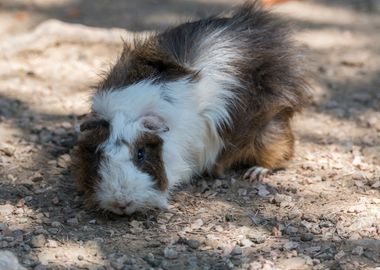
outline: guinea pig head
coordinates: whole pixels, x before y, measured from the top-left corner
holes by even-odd
[[[140,117],[134,121],[127,121],[123,114],[117,114],[110,120],[88,120],[81,125],[82,137],[79,141],[76,155],[76,177],[79,183],[79,187],[86,193],[89,203],[96,204],[99,208],[118,214],[131,214],[139,210],[148,208],[165,208],[167,204],[167,192],[168,182],[162,155],[163,147],[163,140],[160,135],[170,130],[163,119],[157,115],[149,114]]]

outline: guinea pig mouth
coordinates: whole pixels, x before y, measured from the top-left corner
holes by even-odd
[[[115,214],[120,215],[130,215],[136,212],[138,209],[135,203],[131,202],[122,202],[124,203],[116,202],[112,202],[114,203],[110,203],[108,207],[104,208],[107,210]]]
[[[167,209],[168,205],[167,200],[162,200],[164,201],[158,201],[153,205],[146,204],[142,206],[137,203],[133,201],[116,201],[110,202],[104,203],[106,202],[100,202],[100,208],[118,215],[131,215],[135,213],[136,212],[144,212],[148,210],[159,210]]]

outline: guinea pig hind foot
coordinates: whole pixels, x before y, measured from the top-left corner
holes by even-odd
[[[266,176],[272,172],[271,170],[263,167],[257,166],[253,166],[247,170],[243,177],[244,180],[247,180],[251,182],[257,181],[262,182],[265,177]]]

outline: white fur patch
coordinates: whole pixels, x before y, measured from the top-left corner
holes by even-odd
[[[228,126],[232,123],[229,113],[228,108],[232,106],[236,106],[239,102],[231,89],[239,87],[240,83],[236,77],[232,75],[233,71],[232,62],[240,58],[236,46],[237,41],[229,38],[231,36],[227,33],[228,27],[216,30],[204,38],[200,43],[196,49],[200,54],[195,58],[191,64],[191,69],[199,70],[202,78],[195,88],[193,92],[197,96],[199,107],[199,113],[204,118],[206,125],[206,133],[204,139],[206,150],[201,157],[200,164],[205,170],[211,170],[215,162],[218,155],[224,146],[224,144],[218,133],[218,129],[224,125]]]
[[[149,208],[159,207],[164,209],[167,205],[167,197],[166,193],[159,192],[154,186],[154,179],[149,175],[140,171],[136,168],[131,160],[125,160],[122,154],[118,156],[109,156],[101,162],[100,170],[99,173],[102,180],[97,190],[96,197],[101,208],[111,211],[117,214],[130,214],[139,209],[148,207]],[[115,204],[124,205],[131,204],[121,211]]]

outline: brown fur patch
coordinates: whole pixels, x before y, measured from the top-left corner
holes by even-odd
[[[167,81],[171,81],[186,77],[196,77],[197,74],[178,64],[172,57],[173,56],[164,52],[164,51],[159,45],[157,36],[154,36],[145,41],[138,41],[137,40],[133,50],[129,45],[125,44],[123,51],[118,61],[108,74],[103,82],[99,85],[98,89],[103,90],[113,90],[133,84],[137,83],[145,79],[150,79],[157,83]]]
[[[230,89],[239,97],[240,105],[230,106],[229,110],[233,124],[229,127],[223,127],[220,131],[220,135],[224,139],[226,147],[220,154],[213,170],[213,174],[220,174],[226,169],[235,164],[245,164],[251,166],[256,165],[272,169],[284,166],[293,155],[294,141],[290,123],[294,113],[299,111],[309,103],[310,96],[308,87],[304,80],[306,73],[298,55],[300,49],[295,46],[289,36],[290,31],[284,22],[256,5],[246,4],[233,16],[233,20],[238,21],[235,31],[240,33],[248,40],[243,49],[244,59],[235,62],[231,71],[241,82],[242,86],[238,89]]]
[[[80,136],[76,147],[73,152],[73,159],[72,163],[73,171],[79,190],[84,192],[87,199],[87,204],[92,205],[94,204],[94,196],[96,187],[100,180],[98,173],[99,166],[101,159],[101,153],[97,149],[100,144],[107,140],[110,132],[108,124],[104,121],[90,120],[85,122],[86,124],[81,126],[84,130]]]
[[[137,138],[133,145],[131,150],[133,158],[133,161],[136,167],[152,176],[155,180],[158,188],[162,191],[167,190],[168,182],[162,157],[162,152],[163,140],[157,135],[149,132],[145,132]],[[144,149],[145,153],[145,160],[140,165],[137,159],[137,154],[139,149]]]
[[[249,119],[249,118],[244,119],[234,122],[235,127],[238,126],[237,130],[242,132],[229,133],[227,130],[225,135],[229,136],[225,148],[220,155],[213,171],[213,175],[222,175],[224,170],[235,165],[240,165],[251,166],[256,165],[270,169],[283,168],[292,157],[294,150],[294,139],[290,124],[291,116],[284,112],[280,112],[274,116],[267,115]]]

